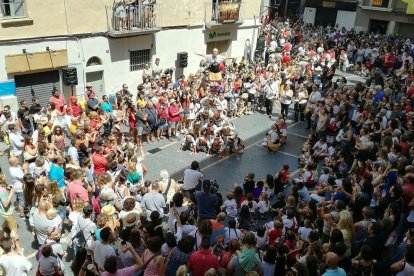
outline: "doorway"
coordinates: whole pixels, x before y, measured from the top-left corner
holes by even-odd
[[[102,99],[102,97],[105,93],[103,78],[103,71],[97,71],[93,72],[87,72],[86,75],[86,82],[91,84],[93,85],[93,89],[97,94],[99,99]]]
[[[207,44],[207,54],[212,54],[214,48],[217,48],[219,52],[219,54],[225,57],[229,57],[230,55],[229,49],[230,41],[231,40],[225,40],[221,41],[217,41],[209,42]]]
[[[315,25],[326,27],[327,27],[329,23],[331,27],[335,26],[336,22],[337,15],[337,11],[336,9],[328,8],[319,8],[319,6],[316,10]]]
[[[371,19],[370,22],[370,32],[374,32],[375,33],[379,32],[381,34],[385,34],[387,29],[388,23],[388,21],[379,20],[375,20]]]

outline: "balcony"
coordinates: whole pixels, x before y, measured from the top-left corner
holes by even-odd
[[[223,1],[209,2],[205,3],[205,23],[206,27],[211,27],[218,26],[226,24],[242,24],[243,6],[243,2],[240,0],[234,1]]]
[[[153,4],[145,5],[141,4],[137,5],[129,5],[120,4],[112,6],[107,6],[106,9],[108,28],[108,35],[111,37],[123,37],[139,35],[156,32],[160,30],[161,24],[161,8],[160,4]]]
[[[371,10],[381,11],[390,12],[393,10],[393,0],[363,0],[361,6],[362,9]]]

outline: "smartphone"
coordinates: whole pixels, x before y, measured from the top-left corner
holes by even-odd
[[[126,245],[126,241],[123,241],[122,239],[121,244],[122,245]]]
[[[87,255],[86,257],[89,262],[92,262],[92,255],[88,254]]]

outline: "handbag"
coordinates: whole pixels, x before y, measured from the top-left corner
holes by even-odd
[[[36,158],[37,158],[38,154],[37,156],[37,152],[35,155],[33,155],[30,153],[25,151],[23,154],[24,160],[27,161],[32,160]]]
[[[89,222],[86,226],[79,230],[72,239],[72,243],[77,245],[79,247],[85,247],[87,243],[87,240],[84,234],[83,235],[83,230],[87,228],[92,222]],[[81,217],[78,217],[78,228],[79,226],[79,218]]]
[[[156,257],[158,256],[158,254],[154,254],[151,258],[146,261],[142,267],[135,275],[138,276],[143,276],[146,268],[151,261]]]
[[[159,119],[158,125],[164,125],[166,123],[166,119],[164,118],[160,118],[162,119]]]

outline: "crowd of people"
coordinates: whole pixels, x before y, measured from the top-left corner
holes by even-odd
[[[23,100],[16,114],[5,106],[0,117],[5,143],[9,145],[9,179],[0,173],[0,213],[4,221],[0,241],[0,265],[7,275],[27,275],[32,268],[39,275],[227,275],[414,275],[414,269],[414,114],[412,110],[414,97],[414,46],[410,40],[370,33],[359,33],[329,26],[325,28],[282,19],[263,17],[255,59],[247,56],[229,63],[215,50],[201,61],[198,71],[173,82],[171,69],[162,68],[159,59],[143,70],[143,83],[138,86],[136,100],[125,83],[113,98],[106,95],[100,100],[89,84],[83,101],[71,96],[69,103],[55,90],[45,110],[34,97],[31,107]],[[143,143],[166,137],[173,141],[182,133],[181,150],[222,155],[233,153],[239,158],[245,147],[229,119],[263,110],[275,122],[262,144],[275,152],[286,140],[286,120],[305,121],[310,133],[298,162],[301,169],[297,175],[292,175],[288,164],[260,179],[250,171],[239,184],[224,193],[217,182],[203,178],[199,163],[195,161],[184,172],[183,182],[172,179],[166,170],[161,171],[159,180],[147,180]],[[38,264],[35,268],[22,253],[14,207],[16,202],[18,215],[30,225],[38,248],[35,256]],[[338,71],[360,73],[367,78],[366,82],[348,86],[346,76],[332,81]],[[68,237],[68,250],[61,244],[62,236]],[[281,113],[274,116],[273,107],[280,104]],[[67,266],[68,252],[74,254],[71,264]]]

